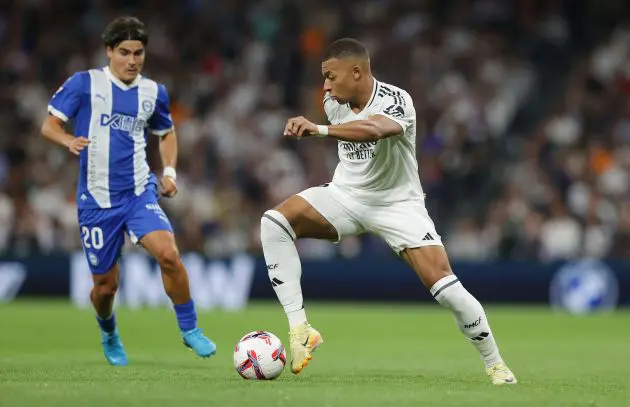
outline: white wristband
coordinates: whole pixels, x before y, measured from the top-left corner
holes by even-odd
[[[328,126],[324,125],[317,125],[317,132],[319,137],[324,137],[328,136],[329,132]]]
[[[174,167],[166,166],[163,171],[163,176],[167,176],[173,178],[171,179],[176,180],[177,176],[176,175],[176,171]]]

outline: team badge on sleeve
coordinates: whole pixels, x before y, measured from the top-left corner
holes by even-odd
[[[384,111],[387,115],[398,118],[403,118],[405,113],[403,107],[400,105],[395,105],[395,104],[387,107]]]
[[[387,97],[393,100],[393,104],[390,105],[384,109],[384,113],[390,116],[398,118],[402,118],[406,115],[404,109],[406,107],[406,103],[404,98],[399,90],[394,90],[386,86],[380,85],[378,92],[378,96],[383,97]]]

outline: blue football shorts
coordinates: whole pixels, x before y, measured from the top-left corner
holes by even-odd
[[[155,188],[147,188],[142,194],[117,207],[101,209],[79,209],[78,214],[82,245],[92,274],[103,274],[110,270],[118,261],[125,241],[124,236],[126,232],[133,244],[137,244],[147,233],[159,230],[173,231],[170,221],[158,203],[158,196]]]

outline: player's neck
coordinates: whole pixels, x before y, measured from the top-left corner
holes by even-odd
[[[110,72],[112,76],[118,80],[126,85],[130,85],[134,82],[135,78],[130,80],[126,80],[124,79],[118,74],[116,72],[111,66],[108,66]]]
[[[350,103],[350,105],[353,111],[358,112],[362,111],[370,101],[372,96],[374,85],[375,80],[371,75],[365,79],[365,83],[360,87],[358,94],[354,101]]]

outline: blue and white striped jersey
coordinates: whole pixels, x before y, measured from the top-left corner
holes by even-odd
[[[89,138],[90,144],[80,153],[80,171],[77,190],[77,202],[80,209],[110,208],[118,206],[143,193],[150,182],[156,182],[155,176],[151,174],[146,157],[147,131],[162,137],[173,129],[167,90],[163,85],[140,75],[132,83],[128,85],[116,78],[107,67],[74,73],[51,98],[48,107],[48,112],[64,121],[73,120],[73,135]]]

